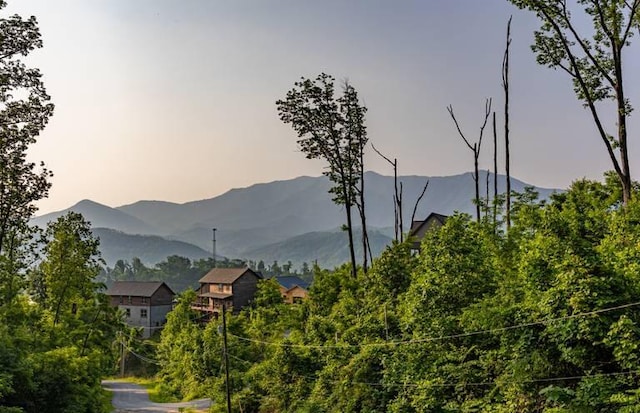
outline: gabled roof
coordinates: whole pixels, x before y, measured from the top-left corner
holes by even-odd
[[[309,288],[310,283],[296,276],[276,276],[275,278],[278,283],[284,288],[288,290],[296,286],[300,287],[306,290]]]
[[[129,296],[150,297],[163,285],[173,294],[175,293],[163,282],[159,281],[115,281],[106,292],[107,295],[114,296]]]
[[[446,220],[448,216],[432,212],[425,220],[421,221],[413,221],[410,229],[409,236],[413,236],[420,231],[421,228],[428,222],[434,220],[444,226]]]
[[[200,283],[213,284],[232,284],[239,278],[243,275],[248,272],[258,278],[262,278],[249,268],[245,267],[246,268],[215,268],[211,270],[199,280]]]

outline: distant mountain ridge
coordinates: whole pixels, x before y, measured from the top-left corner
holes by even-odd
[[[194,260],[211,257],[211,252],[206,251],[192,244],[180,241],[165,239],[159,236],[151,235],[133,235],[106,228],[92,228],[92,233],[100,239],[100,249],[102,257],[109,266],[113,266],[116,261],[120,259],[131,262],[134,257],[140,258],[142,262],[148,265],[157,263],[163,261],[170,255],[177,255]]]
[[[90,200],[85,199],[70,207],[64,210],[50,213],[36,217],[32,220],[32,224],[42,227],[46,226],[47,222],[54,220],[70,211],[82,214],[86,219],[90,220],[93,227],[100,227],[107,228],[131,234],[154,234],[154,227],[139,219],[129,214],[122,212],[117,209],[106,206]]]
[[[318,256],[317,251],[324,251],[326,243],[337,246],[335,232],[344,222],[344,213],[341,207],[334,204],[328,191],[332,185],[325,176],[315,177],[302,176],[288,180],[257,184],[244,188],[233,189],[216,197],[182,204],[160,201],[141,201],[113,209],[86,199],[65,210],[51,213],[32,219],[34,224],[41,226],[70,210],[82,213],[94,228],[107,228],[121,232],[116,236],[133,235],[156,236],[168,241],[180,241],[198,247],[200,253],[212,251],[212,228],[216,228],[218,254],[234,258],[263,259],[273,255],[270,261],[294,260],[326,262],[335,262],[328,251],[326,257]],[[471,172],[457,175],[441,177],[401,176],[404,198],[404,228],[408,231],[411,211],[426,181],[429,180],[429,187],[417,211],[416,219],[422,219],[432,212],[449,215],[456,211],[474,214],[475,208],[472,202],[474,187]],[[392,227],[394,220],[393,190],[394,178],[367,171],[365,178],[366,209],[368,225],[371,229]],[[102,245],[103,256],[110,257],[128,252],[127,256],[139,256],[146,253],[141,250],[117,251],[110,241]],[[528,184],[512,177],[512,189],[521,193]],[[300,240],[310,243],[308,250],[311,255],[305,258],[300,252]],[[535,187],[543,200],[556,190]],[[502,193],[505,187],[505,176],[498,175],[498,190]],[[487,171],[481,171],[480,182],[487,182]],[[313,233],[317,235],[298,238],[297,244],[292,238]],[[129,245],[146,245],[142,242],[131,243],[129,238]],[[493,183],[493,174],[489,174],[488,182]],[[117,237],[112,233],[108,233],[112,240]],[[172,247],[162,248],[168,252]]]
[[[318,262],[327,268],[333,268],[349,261],[348,238],[346,231],[337,231],[330,232],[312,232],[293,237],[283,241],[246,251],[246,255],[256,261],[263,260],[267,265],[276,260],[281,263],[291,261],[294,268],[300,268],[303,262],[311,263]],[[378,256],[393,239],[377,230],[371,230],[368,235],[373,256]],[[355,246],[355,250],[358,257],[362,256],[362,245],[358,242]],[[361,238],[361,231],[357,231],[356,239]]]

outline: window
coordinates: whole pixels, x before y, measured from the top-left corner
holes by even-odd
[[[140,312],[140,317],[143,318],[147,318],[147,309],[141,309]]]
[[[128,304],[132,304],[132,297],[130,296],[128,296]]]
[[[123,301],[123,296],[119,296],[119,304],[123,304],[124,300]]]
[[[142,300],[142,304],[147,304],[148,302],[148,298],[146,297],[142,297],[141,300]]]
[[[222,284],[218,284],[218,292],[223,292],[224,290],[224,285]]]
[[[126,308],[125,310],[125,314],[128,319],[131,315],[131,310],[130,308]]]

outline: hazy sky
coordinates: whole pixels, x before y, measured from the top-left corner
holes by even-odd
[[[445,107],[452,103],[464,130],[475,140],[483,114],[485,97],[493,97],[501,129],[503,97],[499,78],[507,19],[513,13],[512,74],[512,174],[528,183],[548,187],[565,187],[578,177],[600,178],[603,171],[612,167],[587,111],[577,102],[565,74],[538,66],[529,47],[537,23],[534,15],[518,10],[505,0],[427,0],[403,1],[227,0],[11,0],[3,12],[37,16],[45,45],[29,57],[29,63],[40,68],[57,110],[29,156],[45,162],[55,175],[49,199],[40,202],[41,213],[62,209],[86,197],[112,207],[145,199],[182,202],[213,197],[234,187],[321,173],[323,164],[309,160],[297,149],[295,132],[279,121],[274,101],[283,97],[300,76],[314,77],[323,70],[339,79],[349,79],[369,109],[367,122],[370,140],[389,157],[398,157],[401,174],[450,175],[473,169],[472,154],[457,135]],[[640,47],[634,46],[626,54],[627,96],[640,107]],[[640,158],[640,144],[636,141],[640,127],[637,113],[630,123],[632,168]],[[367,169],[391,175],[388,165],[372,153],[367,159]],[[484,144],[481,167],[491,167],[491,135]]]

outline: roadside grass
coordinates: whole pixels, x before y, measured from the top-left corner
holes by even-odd
[[[128,377],[123,378],[117,378],[113,380],[117,381],[128,382],[132,382],[140,385],[144,387],[148,392],[149,398],[152,402],[159,403],[173,403],[182,401],[164,391],[163,387],[160,381],[154,378]]]
[[[101,409],[98,411],[105,412],[112,412],[113,410],[112,400],[113,396],[113,392],[107,390],[103,388],[101,390],[101,396],[100,400],[101,404]]]

